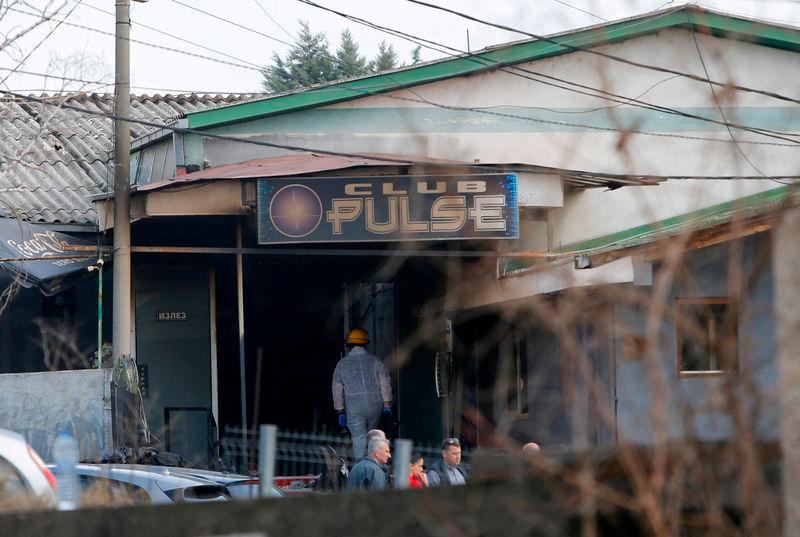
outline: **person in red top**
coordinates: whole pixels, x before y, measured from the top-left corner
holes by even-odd
[[[409,467],[409,488],[428,488],[428,479],[424,469],[424,459],[420,453],[414,453],[411,458],[411,461]]]

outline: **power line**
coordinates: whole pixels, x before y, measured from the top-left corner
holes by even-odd
[[[766,178],[766,174],[754,164],[746,154],[737,141],[735,136],[731,128],[727,127],[728,133],[738,152],[742,157],[757,173]],[[711,78],[707,67],[695,33],[694,29],[690,24],[690,29],[694,45],[699,59],[707,78]],[[720,103],[719,97],[713,85],[709,83],[709,88],[712,94],[715,103],[724,121],[728,121],[727,120],[724,110]],[[774,181],[784,184],[787,184],[774,178]]]
[[[22,65],[61,25],[75,10],[77,6],[81,4],[82,0],[78,0],[77,4],[73,6],[63,19],[58,21],[58,22],[28,53],[24,58],[19,61],[14,69],[10,72],[0,81],[0,85],[4,85],[7,79]],[[46,20],[56,20],[51,17]]]
[[[413,157],[407,158],[395,158],[366,154],[344,152],[269,142],[208,132],[196,129],[179,127],[130,117],[122,117],[110,112],[89,109],[65,103],[56,103],[48,100],[0,89],[0,94],[10,95],[17,98],[50,106],[63,108],[94,116],[133,123],[183,134],[195,134],[203,137],[238,143],[281,149],[298,152],[324,154],[349,158],[357,158],[380,161],[397,164],[414,164],[435,167],[452,167],[453,163],[439,163],[414,160]],[[610,178],[636,178],[645,179],[650,176],[617,175],[600,173],[591,175]],[[476,169],[483,169],[495,171],[506,171],[502,165],[479,165],[470,165]],[[715,177],[676,176],[675,179],[690,179],[701,178],[711,179]],[[767,176],[768,179],[775,177],[785,179],[794,179],[800,176]],[[563,169],[556,171],[576,173],[576,171]],[[577,172],[577,173],[590,174],[590,172]]]
[[[292,41],[296,43],[296,38],[282,25],[275,19],[269,13],[264,7],[259,0],[253,0],[256,4],[272,22],[276,25],[287,34]]]
[[[208,16],[258,35],[291,47],[295,45],[292,44],[270,35],[248,27],[236,22],[219,16],[196,7],[177,0],[171,0],[172,2],[183,6],[187,8],[204,14]]]
[[[203,94],[214,95],[218,94],[239,95],[259,95],[259,92],[240,92],[220,91],[200,90],[178,89],[131,85],[132,88],[155,91],[181,93],[182,94]],[[68,82],[75,82],[87,84],[106,86],[113,85],[114,81],[107,82],[95,80],[91,80],[72,77],[60,76],[51,74],[35,72],[23,70],[16,70],[16,73],[44,78],[51,78]],[[46,89],[25,90],[28,91],[53,91]],[[10,68],[0,67],[0,71],[10,71]],[[15,91],[22,91],[18,89]]]
[[[131,23],[139,27],[147,29],[165,36],[208,51],[240,62],[260,69],[260,65],[238,57],[231,55],[196,42],[192,41],[140,22],[131,20]],[[115,13],[99,8],[86,2],[81,5],[87,7],[102,13],[115,17]]]
[[[275,143],[207,132],[198,129],[186,128],[125,116],[120,116],[113,113],[89,109],[65,103],[56,103],[49,100],[0,89],[0,94],[8,95],[23,100],[70,110],[89,115],[166,130],[181,134],[194,134],[209,138],[232,142],[241,143],[298,152],[314,153],[351,158],[357,158],[381,161],[398,164],[416,164],[437,167],[452,167],[453,163],[434,163],[427,161],[418,161],[411,158],[395,158],[364,154],[343,152],[309,147]],[[497,170],[499,166],[479,165],[471,165],[475,168],[483,168]]]
[[[605,18],[583,9],[568,3],[562,0],[552,0],[565,6],[589,15],[593,17],[604,21],[609,23],[609,19]]]
[[[127,41],[149,47],[185,55],[243,69],[261,72],[263,68],[255,64],[236,58],[238,61],[250,63],[250,65],[241,64],[219,59],[175,48],[139,40],[132,38],[128,38]],[[114,33],[105,31],[87,26],[62,20],[65,25],[85,30],[112,37],[116,37]],[[8,10],[31,16],[38,16],[37,14],[25,11],[18,8],[8,7]],[[225,53],[213,50],[195,43],[189,42],[190,44],[211,50],[216,53],[225,56],[232,57]],[[169,36],[186,41],[175,36]]]
[[[735,84],[719,82],[696,75],[664,67],[638,62],[590,48],[573,45],[553,38],[536,34],[523,30],[485,20],[465,13],[421,0],[405,0],[409,2],[452,14],[462,18],[507,31],[518,33],[541,41],[545,41],[567,49],[597,55],[615,61],[650,70],[678,75],[697,81],[746,92],[761,94],[776,99],[800,104],[800,99],[798,99],[777,93]],[[682,6],[666,13],[670,14],[687,8]]]
[[[423,99],[419,100],[387,94],[387,97],[415,102],[421,102],[442,108],[455,110],[468,111],[501,117],[505,117],[525,120],[540,123],[575,127],[596,130],[640,134],[696,140],[723,142],[731,143],[730,141],[704,137],[672,134],[664,133],[653,133],[645,131],[627,129],[619,129],[604,127],[598,127],[576,123],[546,120],[511,114],[505,114],[482,109],[467,107],[456,107],[430,101]],[[334,12],[339,15],[349,18],[356,19],[357,22],[364,23],[377,27],[377,25],[373,25],[367,21],[325,8],[307,0],[299,0],[307,4]],[[618,101],[597,95],[587,94],[597,98],[602,98],[623,104],[631,103],[634,100],[623,96],[624,101]],[[694,116],[662,107],[659,107],[660,110],[670,113],[675,113],[689,117]],[[357,92],[366,95],[373,95],[380,92],[360,89],[352,89]],[[308,82],[289,75],[289,77],[294,79],[301,84],[306,84]],[[710,120],[697,115],[693,118],[719,123],[715,120]],[[777,137],[795,144],[799,142],[787,138]],[[752,129],[752,131],[761,134],[768,135],[758,129]],[[523,77],[545,84],[553,84],[539,80]],[[571,91],[580,91],[556,85],[555,87],[559,87]],[[760,144],[763,142],[754,142],[744,141],[741,143],[749,143]],[[491,65],[498,65],[490,60],[485,60],[491,62]],[[107,85],[103,82],[97,81],[98,84]],[[747,127],[736,126],[740,128],[751,129]],[[770,145],[787,145],[785,144],[767,144]],[[648,103],[643,103],[649,106],[655,106]],[[208,58],[214,61],[220,61],[212,58]],[[89,7],[94,7],[87,4],[83,4]],[[604,91],[591,88],[595,91]],[[516,73],[512,73],[520,76],[524,76]],[[390,28],[385,30],[392,31]]]
[[[485,57],[477,53],[471,53],[394,29],[375,24],[370,21],[338,11],[316,3],[311,0],[296,0],[302,3],[333,13],[352,21],[413,42],[417,44],[452,56],[451,54],[425,44],[429,43],[456,52],[463,58],[490,67],[496,66],[502,72],[520,77],[557,88],[611,101],[621,104],[628,104],[646,109],[653,110],[698,120],[737,128],[758,134],[787,141],[797,145],[800,141],[784,137],[793,134],[725,122],[642,101],[637,98],[631,98],[586,85],[581,84],[513,65],[508,66]],[[527,76],[520,73],[525,73],[600,93],[601,95],[594,94]],[[586,128],[593,128],[590,126],[582,126]],[[469,108],[461,107],[464,111]],[[637,132],[648,134],[643,131]]]

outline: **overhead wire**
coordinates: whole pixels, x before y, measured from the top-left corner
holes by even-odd
[[[217,15],[178,0],[171,0],[172,2],[183,6],[194,11],[202,13],[206,15],[235,26],[239,28],[264,37],[269,39],[291,47],[293,46],[292,44],[280,39],[265,33],[246,26],[236,22]]]
[[[495,112],[488,110],[471,107],[458,107],[435,102],[425,99],[420,100],[388,94],[384,94],[388,97],[408,101],[420,102],[445,109],[473,112],[487,115],[524,120],[544,124],[557,125],[603,131],[640,134],[676,138],[730,143],[730,140],[725,140],[700,136],[696,136],[667,133],[653,133],[636,129],[621,129],[610,127],[602,127],[571,122],[567,122],[534,118],[517,114],[511,114]],[[400,34],[403,33],[375,25],[362,19],[321,6],[309,0],[300,0],[298,1],[333,12],[341,16],[352,19],[360,23],[364,23],[382,30],[386,30]],[[360,93],[364,95],[371,95],[381,93],[381,91],[372,91],[364,89],[353,89],[356,93]],[[786,144],[780,144],[752,141],[744,141],[741,143],[776,145],[788,145]],[[630,98],[626,98],[625,102],[612,99],[606,99],[622,104],[626,104],[634,100]],[[798,141],[793,140],[781,137],[780,138],[793,144],[798,144]],[[199,10],[208,16],[215,17],[214,13]],[[307,84],[307,81],[296,79],[299,84]],[[420,41],[425,41],[429,43],[436,43],[431,41],[420,38]],[[487,59],[491,66],[497,63]],[[571,88],[561,88],[573,91],[581,91]],[[594,97],[601,98],[605,97],[589,94]],[[680,115],[689,115],[684,113],[675,111]],[[547,82],[532,79],[536,81],[547,84]],[[694,119],[703,119],[699,116],[695,116]],[[663,109],[669,113],[672,109]],[[87,6],[92,7],[90,4],[83,4]],[[761,134],[768,135],[761,132],[755,131]],[[220,19],[229,22],[227,19]],[[289,78],[294,78],[290,74]],[[261,32],[254,31],[256,34]],[[238,25],[238,23],[230,23]],[[414,93],[419,97],[419,94]],[[216,61],[220,60],[212,59]]]
[[[233,58],[242,63],[237,63],[171,47],[157,44],[132,38],[124,38],[130,42],[153,48],[181,54],[238,68],[261,72],[262,68],[258,65],[242,59],[233,57],[223,52],[217,51],[196,43],[181,39],[181,40],[193,45],[209,50],[221,55]],[[117,37],[114,33],[83,25],[76,23],[62,21],[65,25],[104,35],[111,37]],[[37,16],[35,14],[18,8],[8,7],[8,10],[27,15]],[[246,63],[251,65],[244,65]]]
[[[59,21],[17,64],[15,68],[10,72],[0,81],[0,85],[4,85],[10,76],[13,75],[16,70],[23,65],[26,60],[48,39],[75,10],[80,5],[83,0],[78,0],[76,5],[73,6],[63,19]],[[57,19],[50,18],[46,20],[55,20]],[[42,14],[37,14],[37,16],[42,16]]]
[[[547,120],[514,114],[508,114],[493,112],[489,110],[472,107],[458,107],[434,102],[424,99],[419,100],[387,94],[388,97],[397,98],[404,100],[421,102],[442,108],[465,111],[469,111],[503,117],[519,119],[541,123],[592,129],[596,130],[643,134],[659,136],[698,140],[722,142],[731,142],[728,140],[723,140],[698,136],[681,135],[668,133],[653,133],[645,131],[629,129],[620,129],[608,127],[600,127],[576,123]],[[352,18],[350,16],[313,3],[308,0],[299,0],[305,3],[331,11],[345,17]],[[381,93],[379,90],[374,92],[367,90],[351,88],[354,92],[370,95]],[[765,142],[743,141],[740,143],[765,144]],[[619,103],[624,104],[634,101],[634,99],[623,97],[626,101]],[[798,143],[796,140],[781,138],[794,144]],[[214,17],[214,14],[200,10],[209,16]],[[785,146],[785,144],[766,143],[768,145],[778,145]],[[357,22],[365,22],[371,25],[369,22],[358,19]],[[306,83],[308,82],[297,79],[299,83]],[[753,130],[760,134],[765,134],[759,130]],[[707,119],[698,116],[694,119]],[[595,97],[602,98],[601,96],[591,95]],[[591,88],[597,91],[602,91],[595,88]],[[677,112],[681,115],[687,115],[680,112]],[[88,3],[83,5],[91,7]],[[615,102],[619,102],[612,99],[608,99]],[[709,121],[716,122],[713,119]],[[176,3],[182,4],[180,1]],[[667,108],[665,111],[671,110]],[[420,95],[415,93],[418,97]],[[227,21],[227,19],[221,19]]]
[[[552,0],[567,7],[572,9],[589,15],[600,20],[607,22],[609,22],[609,19],[607,19],[589,11],[568,3],[563,0]]]
[[[178,89],[130,85],[133,88],[155,91],[180,93],[185,94],[199,94],[216,95],[220,94],[235,95],[266,95],[255,92],[240,92],[220,91],[200,90]],[[100,84],[101,87],[113,85],[115,81],[103,81],[63,76],[24,70],[17,70],[17,74],[22,74],[44,78],[51,78],[68,82],[73,82],[96,85]],[[44,91],[42,92],[53,91],[46,88],[42,89],[24,90],[27,91]],[[7,71],[11,68],[0,67],[0,71]],[[24,91],[17,88],[15,91]]]
[[[146,29],[162,35],[202,49],[240,62],[257,68],[261,68],[259,64],[240,58],[196,42],[148,25],[135,20],[131,20],[132,25]],[[87,7],[99,12],[116,17],[115,13],[95,6],[84,1],[82,6]]]
[[[372,22],[316,3],[312,0],[296,0],[299,2],[323,10],[372,28],[413,42],[426,48],[436,50],[452,56],[449,52],[445,52],[440,49],[429,46],[442,47],[457,53],[459,57],[491,67],[496,66],[500,71],[525,78],[539,83],[621,104],[629,104],[643,108],[681,116],[696,120],[725,125],[725,122],[647,102],[638,99],[617,94],[598,88],[578,83],[517,66],[504,64],[485,57],[478,53],[472,53],[465,51],[397,30],[376,24]],[[795,140],[787,137],[795,134],[748,126],[728,123],[729,126],[762,135],[787,141],[793,144],[800,144],[800,140]],[[526,76],[522,73],[538,76],[602,94],[598,95],[572,88]],[[460,107],[465,111],[468,107]]]
[[[726,127],[730,137],[733,142],[736,149],[748,165],[763,177],[767,178],[767,175],[757,166],[756,166],[744,151],[738,142],[731,128]],[[690,29],[694,45],[704,72],[710,80],[710,74],[702,53],[694,28],[690,24]],[[713,85],[709,83],[709,88],[712,94],[715,103],[723,120],[727,122],[726,114],[721,104],[719,96]],[[790,184],[774,178],[770,178],[774,181],[783,184]]]
[[[645,69],[674,74],[697,81],[740,91],[754,93],[789,102],[800,104],[800,99],[784,95],[776,92],[725,82],[720,82],[682,71],[660,66],[635,61],[602,51],[573,44],[550,37],[537,34],[520,29],[482,19],[459,11],[422,0],[405,0],[408,2],[455,15],[459,17],[486,25],[527,36],[538,40],[548,42],[566,49],[595,55],[618,62]],[[686,6],[681,6],[665,12],[669,14],[683,10]]]
[[[325,149],[270,142],[209,132],[197,129],[165,124],[131,117],[120,116],[112,112],[104,112],[100,110],[92,110],[65,103],[56,103],[51,101],[0,89],[0,94],[10,95],[27,101],[40,103],[48,106],[64,108],[89,115],[137,124],[165,130],[181,134],[193,134],[208,138],[237,143],[282,149],[297,152],[324,154],[349,158],[357,158],[403,165],[422,165],[432,167],[439,167],[452,168],[460,163],[441,163],[402,157],[398,158],[369,154],[329,150]],[[503,165],[479,164],[470,164],[470,167],[498,172],[508,172],[507,167]],[[601,173],[593,175],[614,179],[631,178],[641,181],[652,177]],[[676,176],[669,178],[682,179],[716,179],[716,177],[684,176]],[[591,174],[591,173],[565,169],[560,171],[567,173],[574,173]],[[782,175],[773,177],[784,178],[800,178],[800,176],[790,176]],[[739,177],[730,177],[734,179]]]
[[[598,98],[605,98],[617,103],[617,105],[637,103],[632,106],[642,105],[640,107],[661,111],[703,121],[708,121],[714,123],[723,123],[719,121],[657,105],[640,101],[636,98],[630,98],[612,93],[596,88],[590,86],[582,85],[565,80],[521,68],[517,66],[509,66],[513,69],[548,78],[564,83],[579,86],[590,90],[599,92],[622,100],[609,99],[606,97],[582,92],[573,88],[569,88],[524,76],[519,73],[512,73],[534,81],[570,91],[574,91]],[[395,30],[377,25],[368,21],[320,5],[308,0],[297,0],[314,7],[323,9],[354,21],[394,35],[408,39],[410,37],[414,43],[431,48],[423,43],[435,44],[447,48],[460,54],[464,54],[466,52],[444,45]],[[781,132],[735,124],[731,124],[731,126],[766,136],[780,139],[793,144],[800,144],[800,141],[790,139],[785,137],[788,133]],[[272,39],[272,36],[218,16],[213,13],[186,5],[178,0],[171,0],[176,3],[185,6],[200,12],[208,16],[247,30],[259,35]],[[138,43],[159,48],[163,48],[168,50],[227,64],[232,65],[228,62],[169,47],[164,47],[143,41],[131,40]],[[148,26],[142,25],[141,26],[163,33],[168,36],[176,38],[196,46],[200,46],[208,50],[230,57],[230,55],[178,37]],[[519,119],[525,119],[542,123],[558,124],[561,122],[555,122],[533,118],[528,118],[525,116],[514,115]],[[85,29],[113,36],[113,34],[96,29],[72,23],[71,25]],[[114,14],[86,3],[80,4],[89,7],[110,15]],[[300,85],[308,85],[307,81],[299,80],[287,73],[289,78],[294,78]],[[250,69],[263,72],[263,68],[259,66],[255,66]],[[478,56],[483,60],[489,61],[491,66],[498,63]],[[634,132],[629,129],[618,129],[622,132]],[[469,111],[468,107],[459,107],[460,110]],[[566,125],[569,126],[582,126],[578,124]],[[447,54],[447,52],[437,49],[435,50]],[[636,131],[636,133],[646,133],[646,131]],[[236,65],[235,66],[247,68],[246,66]],[[240,61],[245,61],[238,58],[232,57]],[[437,104],[428,102],[428,104],[435,105]],[[500,70],[508,72],[505,68]],[[593,128],[589,126],[583,126],[587,128]],[[485,109],[481,112],[486,113]],[[504,117],[513,117],[507,115]]]
[[[292,41],[296,43],[297,40],[295,36],[293,35],[282,25],[274,18],[271,15],[259,0],[253,0],[256,4],[272,22],[287,34]]]

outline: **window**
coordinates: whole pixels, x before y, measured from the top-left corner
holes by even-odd
[[[142,488],[133,484],[106,478],[86,475],[78,476],[82,494],[81,507],[114,506],[151,503],[150,495]]]
[[[729,299],[725,298],[677,298],[675,310],[678,376],[685,377],[715,375],[736,371],[738,366],[738,336],[737,331],[738,319],[734,308]]]

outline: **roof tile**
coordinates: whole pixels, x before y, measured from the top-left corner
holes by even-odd
[[[106,192],[111,180],[108,158],[113,147],[113,122],[108,119],[54,106],[8,98],[0,100],[0,216],[14,216],[35,222],[93,224],[97,222],[97,214],[89,197]],[[134,118],[164,124],[188,113],[251,99],[257,95],[186,95],[150,95],[131,96],[131,114]],[[38,97],[106,113],[113,113],[113,95],[80,93],[65,95],[45,95]],[[153,127],[131,124],[131,136],[136,138],[154,131]]]

